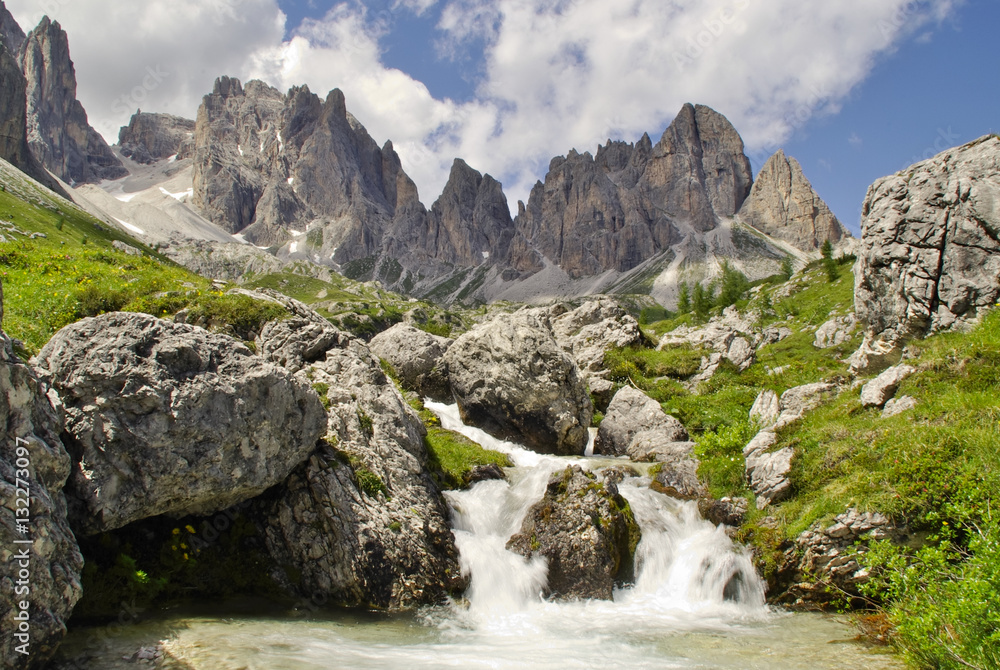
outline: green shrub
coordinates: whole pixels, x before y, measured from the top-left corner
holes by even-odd
[[[711,494],[717,498],[740,495],[745,491],[745,462],[742,450],[757,432],[758,426],[746,420],[726,425],[721,425],[715,430],[704,431],[698,438],[695,452],[700,462],[698,473],[700,478],[707,483]]]
[[[266,322],[289,316],[287,310],[279,304],[257,300],[242,294],[229,294],[210,293],[201,295],[190,307],[188,321],[195,321],[203,319],[210,325],[223,326],[230,326],[241,339],[252,340]]]
[[[119,311],[129,302],[129,296],[126,290],[91,284],[77,291],[75,296],[78,304],[77,313],[78,318],[90,317],[105,313]]]

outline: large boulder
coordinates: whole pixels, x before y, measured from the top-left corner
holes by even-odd
[[[688,438],[688,434],[683,425],[675,418],[665,413],[658,403],[633,387],[625,386],[616,393],[600,426],[595,440],[594,453],[603,455],[620,456],[629,453],[630,445],[638,433],[656,430],[666,442],[685,442]]]
[[[380,608],[397,609],[439,600],[465,587],[443,497],[426,470],[427,457],[423,424],[381,369],[379,362],[362,342],[349,337],[296,374],[321,389],[328,408],[326,441],[283,485],[255,503],[254,514],[265,535],[268,551],[285,574],[279,576],[292,590],[315,601]]]
[[[639,528],[626,501],[620,495],[612,476],[603,480],[577,466],[572,466],[550,477],[544,497],[529,510],[519,532],[508,540],[507,548],[528,558],[540,555],[548,560],[548,592],[559,600],[588,599],[612,600],[614,585],[632,579],[634,571],[634,553],[640,537]]]
[[[910,365],[898,365],[884,371],[862,387],[860,399],[863,407],[884,407],[888,401],[894,397],[899,385],[917,370]]]
[[[80,577],[84,562],[67,519],[66,503],[62,490],[70,471],[70,459],[60,439],[61,417],[48,396],[46,386],[14,355],[11,340],[0,330],[0,424],[5,428],[0,443],[0,477],[3,494],[0,504],[0,562],[4,567],[0,583],[0,620],[3,632],[0,638],[0,660],[3,667],[17,670],[40,667],[51,657],[66,631],[66,622],[82,593]]]
[[[443,360],[444,355],[452,343],[451,339],[437,336],[406,324],[400,323],[374,337],[369,344],[372,352],[392,365],[404,387],[437,401],[451,401],[451,396],[447,367]]]
[[[592,420],[593,407],[586,385],[575,362],[560,348],[544,323],[531,313],[516,313],[499,317],[480,325],[458,338],[445,355],[452,391],[464,421],[480,427],[498,437],[517,441],[538,452],[571,455],[582,455],[589,439],[588,428]]]
[[[606,352],[613,348],[622,348],[641,344],[644,338],[637,321],[616,302],[606,298],[587,301],[578,308],[551,319],[551,328],[556,340],[562,348],[571,354],[583,373],[589,377],[599,376],[606,371],[604,360]]]
[[[945,152],[895,175],[878,180],[870,187],[862,211],[862,234],[855,276],[855,307],[859,320],[866,325],[864,342],[852,359],[852,368],[857,372],[876,371],[898,362],[905,340],[970,321],[1000,300],[1000,137],[990,136]]]
[[[254,355],[246,346],[230,337],[140,314],[112,313],[79,321],[59,331],[35,358],[66,409],[65,434],[76,460],[67,490],[78,504],[73,511],[75,529],[86,534],[119,528],[133,521],[157,515],[206,514],[258,495],[281,481],[314,450],[325,426],[325,415],[317,394],[306,382]]]

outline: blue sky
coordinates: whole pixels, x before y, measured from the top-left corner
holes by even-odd
[[[685,101],[708,104],[727,116],[743,136],[755,169],[779,146],[798,159],[815,187],[847,226],[857,233],[860,206],[870,182],[940,150],[1000,129],[997,28],[1000,24],[1000,2],[991,0],[358,0],[5,0],[26,31],[46,12],[66,27],[79,81],[79,95],[94,125],[111,141],[136,107],[194,117],[201,98],[220,74],[262,79],[281,89],[305,83],[321,96],[335,86],[345,91],[348,107],[380,142],[390,138],[429,206],[440,192],[455,156],[500,179],[513,207],[544,174],[551,157],[574,149],[593,152],[607,138],[635,141],[646,131],[656,141]]]

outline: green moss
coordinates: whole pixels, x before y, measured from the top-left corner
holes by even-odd
[[[329,388],[330,388],[329,384],[318,382],[312,384],[312,388],[316,391],[323,406],[329,412],[332,407],[332,403],[328,396]]]
[[[485,449],[475,442],[458,433],[429,424],[425,441],[428,452],[428,468],[440,486],[445,489],[458,489],[468,485],[471,472],[476,466],[493,465],[512,468],[513,464],[507,454]]]
[[[366,468],[359,466],[354,468],[355,480],[360,490],[370,497],[377,497],[380,492],[388,499],[390,494],[383,481],[377,474]]]

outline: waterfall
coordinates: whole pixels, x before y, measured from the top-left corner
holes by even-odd
[[[548,476],[572,463],[589,469],[609,463],[607,459],[567,458],[539,455],[462,424],[456,407],[430,402],[426,405],[440,417],[444,427],[463,433],[486,448],[508,453],[517,466],[509,471],[509,481],[483,481],[466,490],[447,493],[463,570],[471,579],[467,593],[469,625],[491,629],[520,625],[536,628],[557,626],[562,617],[574,618],[583,609],[591,619],[613,629],[641,615],[642,626],[678,630],[715,626],[768,618],[763,586],[748,555],[733,544],[724,531],[701,518],[695,503],[676,500],[648,489],[648,480],[633,478],[620,483],[619,490],[629,502],[643,535],[636,552],[636,583],[616,590],[614,602],[554,603],[542,600],[546,581],[545,559],[528,560],[505,549],[506,540],[518,531],[529,508],[543,496]]]

